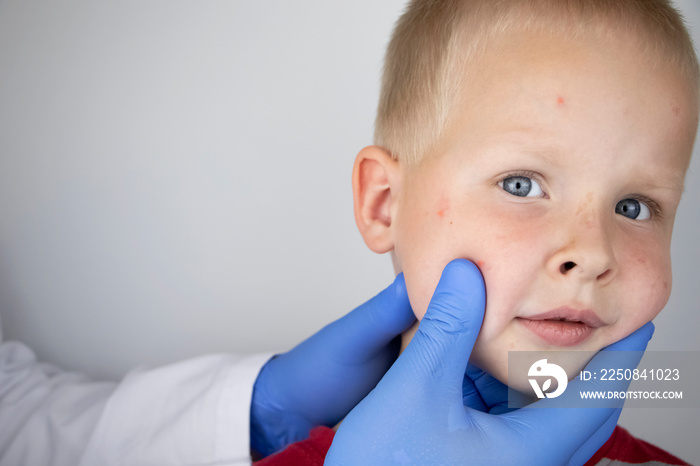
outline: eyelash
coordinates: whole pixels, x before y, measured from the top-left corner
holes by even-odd
[[[658,203],[648,197],[640,195],[631,195],[621,200],[628,199],[633,199],[645,204],[649,209],[651,213],[651,219],[658,219],[663,218],[662,210]],[[500,177],[496,184],[501,190],[503,181],[510,177],[525,177],[533,179],[542,187],[543,183],[541,176],[535,172],[527,170],[522,170],[518,171],[512,172]],[[547,198],[549,197],[543,188],[543,198]]]
[[[502,189],[502,184],[505,179],[512,177],[526,177],[535,180],[539,184],[542,189],[543,193],[543,199],[549,198],[548,194],[544,190],[542,186],[544,185],[541,175],[535,172],[527,170],[521,170],[512,172],[500,177],[496,184],[498,186]]]
[[[645,196],[639,195],[631,195],[624,198],[625,199],[633,199],[645,204],[650,210],[651,216],[648,220],[659,219],[663,218],[662,210],[658,203],[651,199]]]

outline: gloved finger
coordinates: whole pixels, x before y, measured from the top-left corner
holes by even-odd
[[[616,409],[611,411],[609,416],[595,433],[590,437],[586,441],[572,456],[568,464],[571,466],[578,466],[586,464],[591,458],[610,437],[616,426],[622,410],[620,409]]]
[[[486,412],[493,414],[499,414],[510,411],[514,408],[508,408],[508,387],[493,376],[474,365],[469,363],[465,372],[465,377],[471,381],[471,384],[478,393],[486,408]],[[465,406],[468,406],[465,402]]]
[[[526,407],[504,415],[516,421],[514,425],[527,425],[529,434],[535,438],[546,435],[553,441],[547,445],[531,446],[544,449],[538,454],[546,455],[552,453],[551,448],[562,449],[558,454],[560,458],[567,451],[576,451],[609,421],[611,415],[619,415],[624,399],[590,400],[596,402],[594,406],[584,405],[581,393],[599,390],[610,391],[626,391],[631,381],[625,380],[602,381],[598,380],[584,382],[578,377],[569,383],[565,392],[560,397],[543,399]],[[636,368],[653,333],[653,325],[648,323],[627,337],[599,352],[586,367],[586,371],[601,373],[602,369],[610,367],[609,356],[614,354],[616,367],[623,370]],[[552,438],[552,431],[560,433],[556,439]],[[598,438],[600,448],[606,439]],[[594,409],[577,409],[577,407]]]
[[[490,411],[488,407],[482,398],[472,379],[465,374],[462,386],[462,398],[464,406],[486,413]]]
[[[444,378],[448,381],[440,386],[448,386],[452,389],[460,390],[464,375],[465,369],[483,320],[485,305],[485,291],[483,279],[479,270],[472,262],[462,259],[452,260],[445,268],[427,310],[413,339],[397,362],[403,364],[411,364],[414,376],[432,381],[437,377]]]
[[[388,343],[415,322],[415,316],[410,306],[403,274],[399,274],[391,285],[372,298],[343,317],[327,326],[318,333],[328,343],[324,346],[326,351],[332,347],[338,357],[349,363],[356,362],[363,362],[373,356],[376,352],[385,348]]]

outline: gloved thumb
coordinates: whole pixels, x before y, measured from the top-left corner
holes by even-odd
[[[415,376],[433,380],[438,378],[461,392],[464,373],[476,339],[482,324],[485,307],[485,285],[479,269],[470,261],[463,259],[457,259],[450,262],[444,269],[426,313],[421,322],[417,332],[399,360],[410,361]]]

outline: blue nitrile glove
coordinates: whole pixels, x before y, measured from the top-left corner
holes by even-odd
[[[503,386],[489,376],[464,379],[468,361],[483,319],[485,296],[483,280],[478,269],[470,262],[460,259],[447,265],[416,335],[407,348],[377,386],[346,418],[336,434],[325,461],[326,466],[347,465],[386,465],[399,464],[432,465],[470,464],[479,465],[521,464],[525,465],[584,464],[610,436],[619,416],[622,400],[607,408],[586,409],[576,408],[539,408],[577,393],[578,379],[570,382],[566,392],[558,398],[541,400],[533,405],[501,414],[494,414],[463,406],[465,402],[487,411],[505,411]],[[643,351],[653,332],[653,325],[647,324],[636,332],[605,350]],[[606,390],[625,390],[629,382],[621,381],[604,386]],[[641,353],[625,360],[631,370],[639,363]],[[600,370],[601,361],[597,355],[586,368]]]
[[[391,285],[376,296],[340,319],[330,324],[288,352],[272,358],[262,369],[254,386],[251,409],[251,448],[260,454],[266,456],[285,447],[289,444],[307,438],[311,428],[319,425],[334,426],[374,387],[397,357],[400,344],[396,337],[416,321],[408,300],[403,274],[399,274]]]

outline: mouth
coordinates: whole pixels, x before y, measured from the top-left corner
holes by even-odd
[[[596,329],[606,324],[591,310],[577,310],[566,307],[562,307],[544,313],[532,316],[523,316],[516,318],[522,325],[546,343],[553,346],[568,347],[579,345],[590,339]]]

